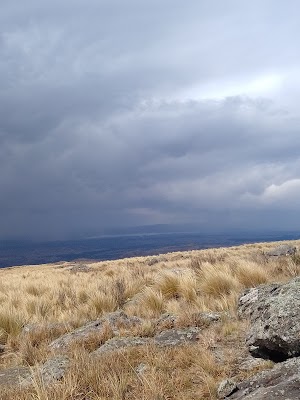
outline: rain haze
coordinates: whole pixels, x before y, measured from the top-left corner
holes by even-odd
[[[111,229],[154,224],[196,224],[201,230],[252,229],[298,229],[300,210],[300,100],[299,1],[236,1],[193,0],[189,1],[93,0],[2,1],[0,15],[0,238],[35,238],[56,239],[97,235]]]

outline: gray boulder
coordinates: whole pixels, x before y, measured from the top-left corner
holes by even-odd
[[[226,312],[214,312],[210,311],[212,312],[203,312],[193,313],[191,316],[191,320],[193,321],[193,325],[196,326],[203,327],[207,327],[214,323],[220,322],[224,319],[231,319],[230,313]]]
[[[154,257],[149,259],[148,258],[147,265],[151,266],[156,264],[160,262],[159,261],[158,257]]]
[[[76,273],[81,272],[86,273],[92,271],[92,268],[85,264],[76,264],[74,265],[68,270],[72,273]]]
[[[48,360],[43,364],[40,366],[39,370],[39,374],[42,380],[45,385],[49,384],[55,381],[60,380],[64,377],[65,373],[68,368],[70,363],[68,358],[64,356],[60,355]]]
[[[53,383],[53,382],[61,380],[64,377],[65,373],[69,366],[70,362],[67,356],[60,355],[46,361],[44,364],[38,366],[34,369],[32,369],[30,377],[26,378],[22,383],[22,386],[28,386],[36,382],[40,382],[44,385],[47,386]]]
[[[294,358],[278,364],[273,369],[264,371],[245,381],[237,385],[238,389],[232,394],[227,396],[226,399],[235,400],[285,400],[300,399],[300,358]]]
[[[66,349],[69,345],[75,341],[82,340],[86,338],[90,335],[98,332],[101,333],[105,326],[109,325],[115,335],[118,335],[120,327],[126,328],[130,328],[137,325],[141,324],[141,320],[137,317],[130,317],[126,315],[123,311],[118,311],[108,314],[99,320],[93,321],[73,331],[62,336],[50,343],[50,348],[55,349]]]
[[[285,244],[286,245],[280,245],[272,249],[266,253],[269,256],[277,257],[279,256],[283,256],[294,255],[296,252],[296,247]]]
[[[19,366],[15,366],[17,367],[12,367],[0,370],[0,386],[16,386],[24,384],[31,376],[31,371],[29,367]]]
[[[48,385],[58,380],[62,379],[66,371],[69,366],[69,359],[64,356],[58,356],[51,359],[47,360],[44,364],[38,365],[32,368],[28,367],[20,366],[12,367],[0,370],[0,386],[11,386],[15,387],[18,386],[27,387],[37,382],[41,381],[43,385]]]
[[[260,302],[269,297],[272,293],[282,285],[280,284],[268,284],[266,285],[260,285],[256,287],[252,288],[245,289],[240,296],[238,302],[238,308],[237,312],[240,319],[245,319],[251,318],[251,316],[256,309]]]
[[[249,291],[241,296],[239,303],[239,314],[246,314],[250,319],[250,330],[246,340],[250,353],[254,356],[272,360],[276,362],[286,360],[287,358],[299,356],[300,352],[300,278],[298,277],[285,284],[279,285],[264,285]]]

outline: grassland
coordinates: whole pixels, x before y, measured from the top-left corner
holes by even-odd
[[[0,399],[81,400],[109,399],[120,400],[128,399],[145,400],[188,400],[215,399],[218,384],[223,378],[234,376],[242,379],[262,368],[270,368],[270,362],[246,370],[241,368],[241,363],[248,357],[244,342],[248,322],[239,320],[236,315],[236,307],[238,296],[244,288],[256,286],[263,283],[285,281],[300,274],[299,257],[269,258],[264,253],[276,243],[261,243],[227,248],[171,253],[158,256],[133,258],[114,261],[90,263],[86,267],[75,263],[66,263],[16,267],[0,270],[0,343],[5,345],[5,351],[0,356],[0,371],[13,366],[34,366],[45,361],[57,352],[49,347],[50,342],[64,333],[115,310],[123,310],[129,315],[144,318],[144,324],[122,334],[129,335],[150,336],[155,334],[156,326],[154,321],[165,313],[178,315],[176,326],[187,327],[195,324],[194,314],[204,311],[225,312],[221,322],[204,327],[197,343],[162,350],[151,345],[128,349],[102,357],[101,362],[91,357],[89,353],[114,334],[108,330],[89,338],[85,342],[77,343],[67,351],[72,363],[63,380],[46,387],[39,379],[29,388],[14,387],[0,389]],[[143,374],[137,373],[137,368],[141,363],[148,366]],[[24,326],[37,327],[24,334]],[[287,243],[300,246],[296,240]]]

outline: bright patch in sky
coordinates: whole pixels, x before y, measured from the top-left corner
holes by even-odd
[[[271,96],[276,94],[280,89],[284,78],[278,74],[267,74],[269,75],[264,75],[250,79],[228,81],[224,82],[220,81],[211,82],[207,84],[201,84],[199,87],[195,86],[183,92],[179,97],[185,100],[192,99],[196,100],[211,99],[221,99],[233,96],[253,96],[257,97],[262,96]]]

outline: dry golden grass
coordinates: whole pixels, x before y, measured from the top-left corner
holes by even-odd
[[[111,399],[167,400],[172,399],[190,400],[215,399],[217,386],[224,377],[237,375],[244,378],[247,373],[238,370],[240,359],[247,355],[244,343],[245,323],[236,319],[236,303],[240,292],[245,288],[272,281],[285,281],[300,274],[300,256],[281,258],[268,258],[263,253],[275,243],[262,243],[229,248],[171,253],[155,258],[140,257],[114,261],[89,263],[89,272],[71,270],[72,263],[63,263],[59,265],[25,266],[0,270],[0,343],[6,345],[6,350],[0,358],[0,370],[15,365],[35,365],[46,360],[56,353],[47,345],[62,334],[112,311],[122,309],[129,315],[145,318],[142,325],[132,328],[131,332],[124,330],[123,335],[153,336],[157,330],[154,319],[166,312],[177,314],[177,327],[199,326],[204,329],[197,344],[164,350],[149,345],[125,350],[112,355],[108,355],[100,362],[92,358],[89,353],[114,335],[110,328],[104,330],[72,345],[68,353],[71,360],[71,366],[63,380],[45,388],[38,378],[32,388],[25,389],[13,388],[1,388],[0,399],[80,400]],[[224,318],[220,323],[208,326],[194,316],[201,311],[227,311],[228,318]],[[25,335],[22,330],[25,324],[37,324],[36,328]],[[136,369],[141,362],[147,366],[143,373],[138,373]],[[288,243],[299,245],[296,241]]]

